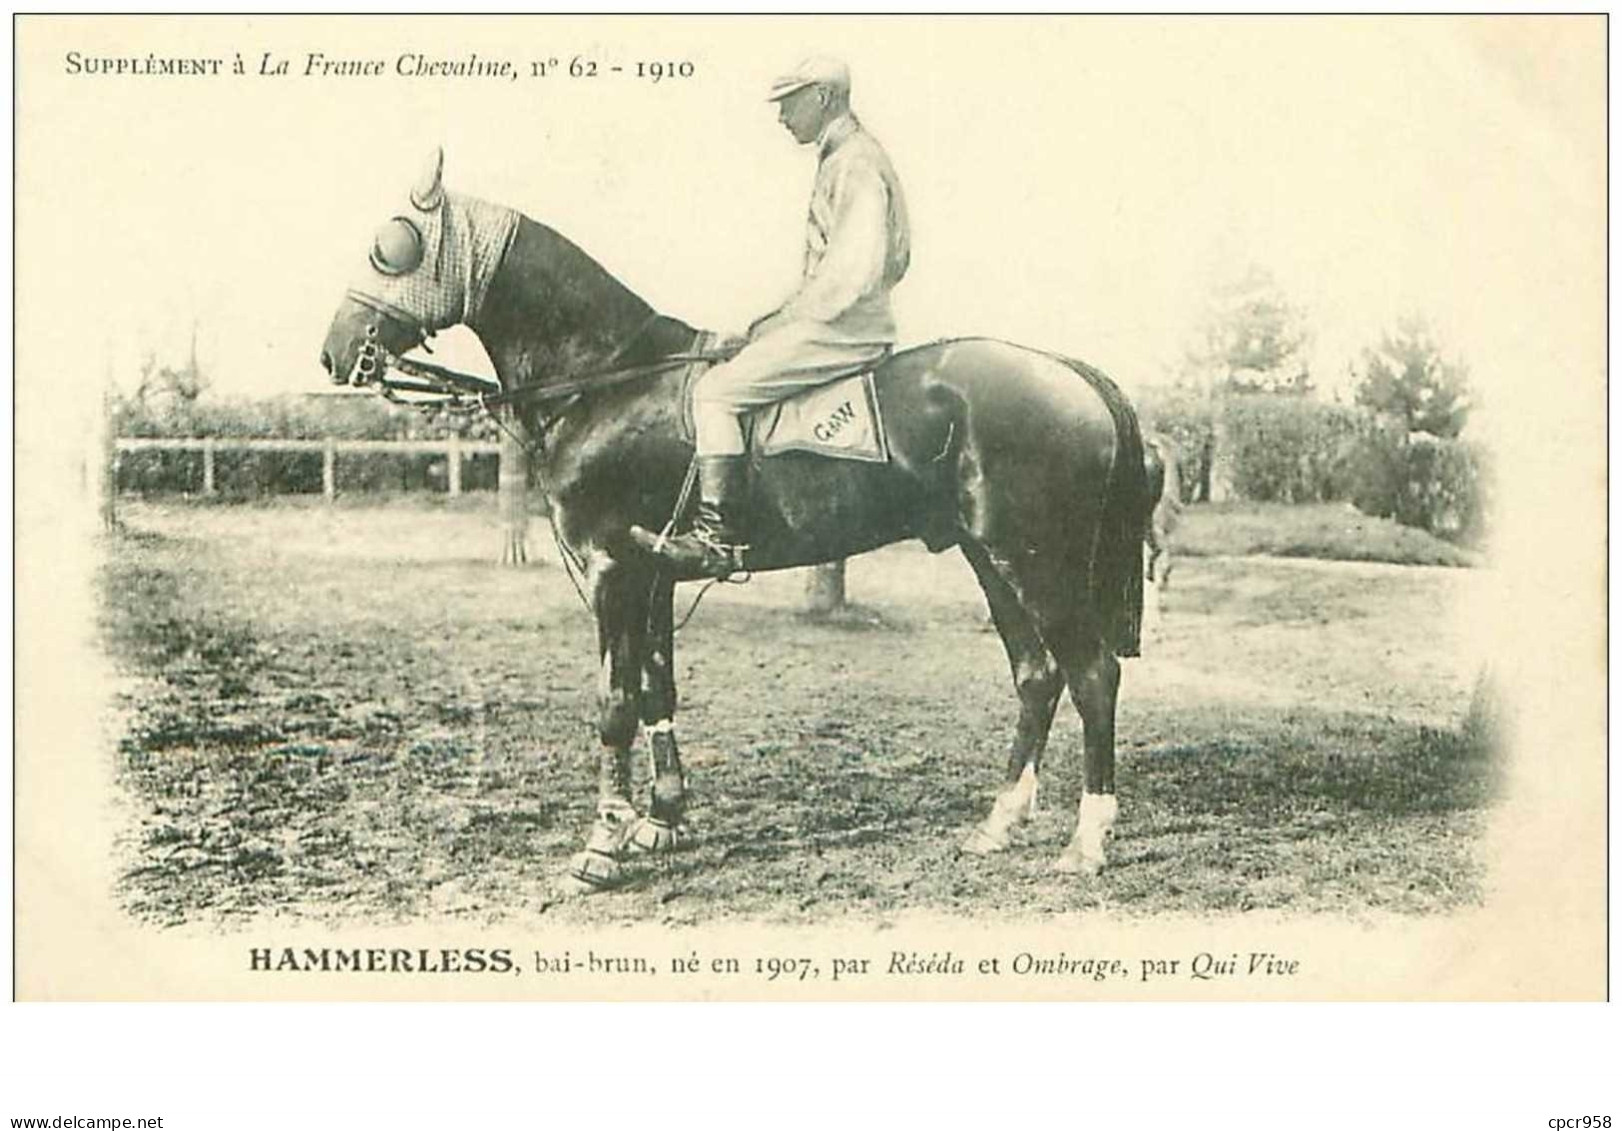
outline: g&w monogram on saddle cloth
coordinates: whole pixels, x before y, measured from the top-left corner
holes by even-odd
[[[753,447],[763,458],[790,451],[804,451],[826,456],[882,463],[889,460],[888,446],[874,394],[871,372],[833,382],[756,412],[751,421]]]

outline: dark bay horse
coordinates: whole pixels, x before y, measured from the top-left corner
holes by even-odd
[[[1008,657],[1019,706],[1004,788],[963,848],[983,854],[1007,848],[1011,828],[1034,805],[1039,767],[1059,698],[1066,687],[1083,721],[1083,792],[1074,836],[1054,865],[1061,871],[1094,874],[1104,863],[1106,838],[1115,819],[1114,729],[1121,656],[1137,655],[1143,592],[1143,546],[1151,501],[1136,414],[1110,380],[1084,364],[997,341],[971,338],[896,353],[876,373],[876,391],[892,451],[889,463],[864,463],[793,452],[760,461],[752,500],[750,569],[777,569],[837,560],[904,539],[920,538],[933,552],[959,546],[980,583]],[[570,385],[581,390],[569,399],[518,400],[561,540],[582,569],[598,627],[601,761],[597,817],[570,870],[581,883],[604,888],[618,882],[626,853],[674,849],[682,833],[687,791],[674,731],[673,578],[628,534],[633,525],[660,530],[670,519],[693,452],[681,429],[682,365],[658,363],[695,349],[696,330],[657,313],[564,236],[511,210],[444,190],[437,156],[398,215],[379,229],[370,259],[334,316],[320,360],[336,382],[362,382],[452,324],[466,324],[481,339],[505,392]],[[641,725],[649,730],[654,777],[644,816],[633,797],[630,752]],[[642,367],[643,379],[590,383],[579,376]]]

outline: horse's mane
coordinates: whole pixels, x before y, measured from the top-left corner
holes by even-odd
[[[491,302],[505,302],[509,308],[529,306],[547,322],[567,321],[576,325],[602,319],[604,314],[644,318],[653,308],[590,254],[558,230],[517,211],[517,227],[505,253],[499,274],[512,285],[501,287],[500,280],[492,287]]]

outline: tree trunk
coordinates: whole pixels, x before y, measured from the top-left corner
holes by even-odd
[[[1229,439],[1224,402],[1219,401],[1213,415],[1207,496],[1206,501],[1213,503],[1222,503],[1237,497],[1235,486],[1236,472],[1233,449]]]
[[[1196,480],[1190,501],[1196,503],[1210,503],[1211,485],[1211,469],[1214,440],[1211,432],[1207,431],[1201,436],[1199,447],[1196,453]]]
[[[806,596],[806,611],[813,614],[824,615],[840,612],[846,608],[846,562],[841,560],[812,568],[807,575]]]
[[[501,432],[498,477],[498,509],[504,530],[500,560],[502,564],[520,566],[527,562],[529,452],[525,442],[524,426],[515,413],[504,412]]]
[[[114,397],[110,383],[104,388],[96,420],[96,433],[91,458],[94,468],[90,484],[101,528],[108,533],[118,529],[116,502],[119,453],[114,418]]]
[[[1484,664],[1479,670],[1473,687],[1471,699],[1461,729],[1462,736],[1469,748],[1478,753],[1495,754],[1499,752],[1506,737],[1506,721],[1501,697],[1492,670]]]

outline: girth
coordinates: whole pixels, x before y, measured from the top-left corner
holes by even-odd
[[[696,430],[692,392],[693,386],[697,379],[722,357],[718,355],[704,359],[691,360],[683,374],[679,397],[679,418],[682,440],[689,444],[695,443]],[[714,343],[719,339],[719,335],[703,330],[694,341],[692,352],[701,357],[712,352]]]

